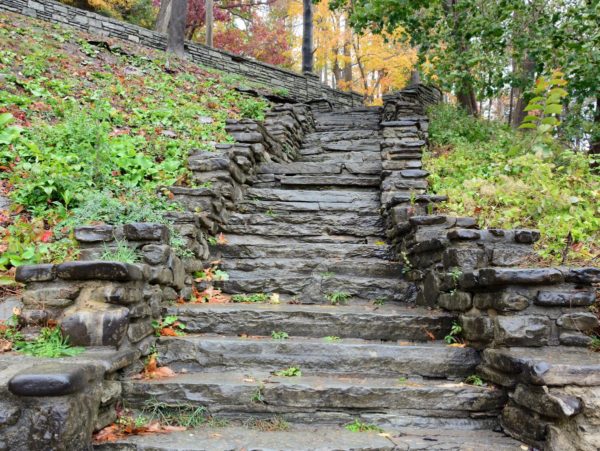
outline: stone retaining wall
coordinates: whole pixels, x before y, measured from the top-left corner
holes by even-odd
[[[325,99],[336,108],[358,106],[363,104],[363,97],[356,93],[339,91],[322,84],[317,76],[310,74],[303,75],[291,71],[195,43],[187,42],[186,49],[192,61],[210,68],[217,69],[229,73],[242,75],[255,82],[259,82],[271,88],[286,90],[288,96],[298,102],[305,102],[316,99]],[[68,6],[51,0],[0,0],[0,9],[6,10],[44,20],[68,25],[100,37],[121,39],[161,50],[166,49],[166,35],[87,11]]]

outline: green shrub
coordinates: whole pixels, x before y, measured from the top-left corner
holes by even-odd
[[[69,356],[74,356],[84,352],[85,348],[71,346],[68,341],[68,337],[63,336],[59,327],[53,328],[43,328],[39,336],[35,341],[29,342],[21,341],[16,343],[15,347],[18,351],[31,356],[55,358]]]
[[[449,201],[442,205],[442,211],[450,214],[476,216],[481,226],[488,227],[515,228],[524,227],[539,229],[543,238],[535,245],[541,257],[552,264],[560,261],[567,236],[571,234],[573,243],[568,255],[572,262],[590,260],[598,250],[600,219],[599,179],[590,170],[589,159],[586,155],[568,150],[565,146],[555,145],[551,153],[533,152],[531,135],[513,130],[498,123],[476,119],[449,105],[440,105],[431,109],[430,137],[432,148],[423,161],[430,174],[431,189],[434,193],[448,195]]]

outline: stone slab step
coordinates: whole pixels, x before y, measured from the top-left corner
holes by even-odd
[[[255,188],[249,188],[246,194],[248,198],[266,201],[292,202],[301,203],[336,204],[351,204],[356,208],[363,204],[374,206],[378,205],[380,196],[379,192],[352,191],[348,190],[302,190],[298,189],[294,190]]]
[[[337,336],[341,338],[354,338],[370,340],[385,340],[389,341],[406,340],[422,342],[429,342],[431,333],[438,341],[448,334],[455,316],[447,312],[422,308],[410,308],[389,304],[378,306],[362,303],[335,306],[329,305],[264,304],[188,304],[165,307],[165,314],[176,315],[186,326],[188,333],[207,333],[227,335],[237,335],[241,334],[269,336],[272,331],[285,331],[291,336],[321,338],[327,336]]]
[[[323,266],[323,272],[331,272],[331,274],[324,274],[319,271],[312,273],[300,273],[287,270],[252,271],[228,270],[229,280],[215,283],[226,293],[242,293],[255,292],[278,293],[297,300],[302,303],[328,303],[326,297],[327,293],[342,292],[348,293],[352,298],[348,301],[363,300],[372,301],[380,299],[387,301],[410,302],[415,301],[415,289],[413,284],[405,281],[398,277],[387,277],[359,276],[355,274],[346,274],[334,273]]]
[[[186,404],[205,407],[211,415],[241,419],[268,414],[280,416],[288,421],[299,422],[326,421],[332,423],[346,422],[353,415],[368,415],[379,414],[378,424],[393,423],[397,417],[415,416],[424,418],[475,419],[487,416],[495,418],[506,401],[505,391],[492,387],[480,387],[445,380],[407,379],[374,377],[320,376],[304,371],[301,376],[291,377],[276,376],[261,370],[235,371],[180,374],[168,379],[142,380],[127,380],[122,382],[123,398],[126,405],[135,409],[142,408],[146,400],[151,399],[169,404]]]
[[[210,251],[212,255],[219,259],[228,259],[235,258],[239,259],[279,258],[291,255],[299,259],[327,258],[337,259],[370,258],[390,259],[391,251],[387,245],[345,243],[342,247],[337,243],[294,243],[287,240],[283,243],[281,238],[275,240],[266,238],[264,243],[257,243],[250,237],[239,237],[246,238],[246,242],[240,240],[232,244],[231,236],[227,234],[228,244],[211,246]]]
[[[292,365],[317,375],[331,374],[355,376],[384,376],[388,377],[417,376],[432,378],[463,378],[474,373],[480,357],[475,349],[451,347],[441,342],[418,344],[410,342],[386,342],[349,339],[333,341],[323,338],[307,338],[291,336],[284,340],[276,340],[269,336],[245,338],[199,335],[200,336],[166,337],[159,339],[157,346],[160,365],[167,365],[175,371],[220,371],[259,368],[265,371],[274,371]]]
[[[278,258],[269,257],[262,259],[250,261],[246,259],[231,259],[223,260],[220,264],[220,268],[228,272],[233,279],[234,274],[238,277],[248,277],[244,273],[251,273],[258,272],[264,274],[282,271],[286,274],[311,276],[315,278],[324,279],[347,276],[363,278],[367,277],[372,278],[374,283],[376,278],[389,278],[401,281],[403,273],[403,267],[400,263],[379,259],[360,259],[342,260],[326,258],[309,260],[295,258],[292,254],[286,257]]]
[[[386,431],[390,435],[382,435],[376,432],[351,432],[342,427],[332,427],[328,425],[291,425],[287,431],[267,431],[234,425],[221,428],[204,427],[183,432],[129,437],[114,442],[94,445],[94,451],[234,451],[249,450],[258,451],[337,451],[341,450],[364,451],[429,451],[442,450],[475,451],[491,450],[498,451],[514,451],[526,449],[518,442],[500,433],[489,431],[469,431],[442,429],[404,428]]]
[[[371,151],[357,151],[354,146],[349,146],[347,150],[341,151],[330,151],[325,149],[326,146],[322,146],[316,150],[321,150],[318,152],[308,151],[312,149],[301,149],[300,152],[302,161],[312,163],[316,162],[331,163],[336,163],[353,162],[357,163],[366,162],[381,162],[381,154],[379,149],[374,149]]]
[[[371,145],[379,145],[380,131],[374,130],[354,129],[356,130],[335,131],[337,130],[323,131],[316,131],[306,134],[303,143],[303,147],[310,147],[316,144],[334,143],[346,141],[369,143]]]
[[[275,245],[284,243],[291,246],[296,245],[314,245],[315,247],[325,245],[339,245],[343,244],[344,247],[350,245],[375,245],[379,246],[384,242],[385,238],[381,236],[374,236],[358,237],[350,235],[332,235],[310,236],[291,236],[286,238],[274,236],[271,238],[259,235],[237,235],[232,233],[225,235],[228,244],[257,245],[267,245],[271,244]]]
[[[303,186],[318,187],[368,187],[372,188],[379,187],[381,183],[381,179],[380,176],[367,176],[345,175],[339,176],[281,176],[277,182],[272,182],[268,185],[264,184],[261,186],[271,186],[275,187],[278,185],[285,187]]]
[[[346,213],[333,215],[322,213],[311,214],[303,213],[286,212],[281,214],[251,213],[232,213],[227,222],[220,229],[226,234],[232,233],[241,235],[248,234],[270,236],[307,236],[336,235],[371,236],[384,234],[382,218],[378,215],[359,215],[351,213]]]
[[[367,199],[351,201],[335,202],[319,201],[315,194],[314,200],[296,201],[258,200],[245,201],[237,205],[240,211],[254,211],[273,212],[277,213],[284,212],[352,212],[357,211],[375,213],[379,211],[380,207],[379,202],[371,199]],[[281,190],[293,192],[298,190]],[[317,193],[320,191],[316,190],[313,192]]]

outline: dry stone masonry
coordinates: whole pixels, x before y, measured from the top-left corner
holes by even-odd
[[[318,76],[311,74],[301,74],[217,49],[207,47],[199,43],[186,42],[186,50],[191,60],[206,67],[245,76],[250,80],[261,83],[283,93],[298,102],[306,102],[310,101],[325,102],[337,108],[359,106],[363,101],[362,96],[356,93],[343,92],[329,87],[320,82]],[[0,5],[1,9],[56,23],[65,24],[89,33],[97,37],[115,38],[161,50],[166,49],[166,35],[91,12],[72,7],[52,0],[1,0]]]
[[[236,142],[190,155],[189,162],[197,187],[168,187],[183,210],[165,214],[194,257],[178,258],[171,245],[169,227],[159,224],[94,225],[77,227],[75,235],[81,246],[81,261],[19,268],[18,278],[28,285],[23,297],[24,316],[31,325],[52,319],[74,342],[88,346],[86,353],[56,363],[7,355],[0,358],[0,387],[6,395],[0,402],[0,449],[90,449],[90,433],[114,421],[116,401],[143,412],[149,400],[173,406],[203,407],[212,418],[229,420],[229,426],[155,436],[132,437],[94,446],[97,450],[245,449],[481,449],[516,450],[525,445],[547,450],[595,450],[600,442],[600,358],[587,347],[598,320],[591,311],[600,277],[600,268],[528,268],[539,233],[534,230],[480,230],[475,219],[438,214],[437,204],[445,198],[429,194],[420,158],[427,142],[426,106],[440,100],[438,90],[417,85],[385,98],[384,107],[333,110],[328,102],[276,106],[262,123],[246,120],[228,122],[227,129]],[[230,278],[214,284],[228,295],[265,294],[272,302],[208,304],[187,303],[193,290],[206,288],[205,282],[194,282],[194,273],[217,259]],[[149,381],[130,377],[141,370],[141,358],[156,350],[159,362],[178,372],[174,377]],[[166,315],[176,315],[186,326],[186,336],[155,338],[149,323]],[[104,249],[124,244],[138,250],[143,262],[135,264],[97,261]],[[247,425],[276,418],[291,423],[291,431],[257,432]],[[346,431],[343,426],[355,421],[383,428],[390,436]],[[443,340],[454,324],[461,325],[465,347],[448,346]],[[276,376],[273,372],[293,366],[303,373],[294,377]],[[488,383],[481,387],[463,383],[471,375],[478,375]],[[39,380],[54,388],[51,393],[39,392]],[[37,439],[43,430],[53,437],[26,441],[28,432]],[[43,422],[33,422],[34,412],[45,412]],[[270,338],[275,331],[287,333],[288,339]],[[217,242],[210,238],[221,232],[225,238]]]

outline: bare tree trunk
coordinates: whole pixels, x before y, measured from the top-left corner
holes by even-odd
[[[213,47],[213,27],[214,23],[213,18],[213,8],[214,4],[213,0],[206,0],[206,13],[205,17],[206,31],[206,45],[209,47]]]
[[[478,110],[476,98],[474,90],[470,84],[466,83],[458,89],[461,89],[457,93],[457,98],[459,105],[465,109],[468,113],[474,116],[478,116]]]
[[[169,22],[171,14],[171,6],[172,0],[161,0],[160,7],[156,21],[155,27],[155,31],[162,33],[167,33],[168,27]]]
[[[185,31],[187,15],[187,0],[172,0],[171,13],[168,29],[168,38],[167,51],[182,57],[185,56],[185,50],[184,46],[185,38]]]
[[[302,51],[302,73],[306,72],[313,73],[313,6],[311,0],[303,0],[303,28]]]
[[[591,163],[591,167],[595,169],[600,169],[600,136],[596,135],[595,138],[593,135],[590,145],[589,155],[596,160]],[[596,105],[594,117],[594,122],[598,128],[600,125],[600,97],[596,97]]]
[[[421,83],[420,75],[418,69],[417,71],[416,69],[411,71],[409,85],[416,85]]]
[[[348,89],[350,89],[352,82],[352,72],[351,49],[351,44],[347,39],[344,43],[343,51],[345,63],[343,71],[343,79],[346,84]]]
[[[527,105],[525,98],[526,86],[533,77],[535,68],[535,63],[529,56],[525,56],[520,69],[520,85],[515,87],[513,92],[516,100],[512,114],[512,119],[511,124],[513,128],[519,127],[527,114],[524,110]]]

